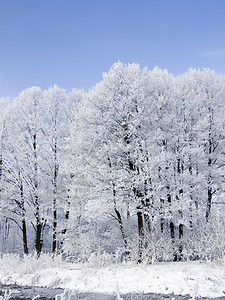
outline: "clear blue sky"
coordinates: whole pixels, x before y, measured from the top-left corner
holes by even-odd
[[[179,74],[187,71],[189,67],[201,68],[206,67],[212,68],[218,73],[225,73],[225,0],[0,0],[0,96],[15,96],[25,88],[35,85],[45,88],[56,84],[69,90],[73,88],[83,88],[87,90],[101,80],[103,72],[107,72],[110,66],[115,62],[119,60],[123,62],[138,62],[142,67],[147,66],[151,69],[156,65],[174,74]]]

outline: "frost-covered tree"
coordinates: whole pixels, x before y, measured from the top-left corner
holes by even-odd
[[[81,90],[73,89],[67,96],[66,100],[61,105],[60,112],[61,110],[61,119],[60,154],[59,159],[61,171],[60,183],[61,193],[58,207],[61,213],[59,218],[60,224],[58,231],[58,238],[60,251],[68,252],[70,247],[68,245],[65,241],[75,238],[76,234],[77,222],[79,222],[81,215],[81,207],[85,205],[84,189],[89,189],[85,185],[85,181],[82,183],[80,176],[85,177],[83,174],[81,152],[84,150],[81,150],[79,137],[85,129],[81,129],[83,125],[82,121],[82,112],[83,100],[85,93]]]
[[[68,98],[66,91],[56,86],[55,86],[43,92],[42,103],[42,110],[44,126],[44,142],[43,146],[45,150],[45,160],[46,162],[44,167],[48,180],[51,184],[52,188],[46,185],[46,190],[48,190],[48,197],[53,199],[49,199],[49,209],[52,214],[51,218],[52,220],[52,250],[53,254],[56,250],[57,242],[57,227],[58,219],[57,212],[60,208],[60,204],[63,200],[62,180],[63,174],[62,170],[61,165],[63,159],[62,157],[65,153],[65,140],[68,134]]]
[[[187,165],[189,165],[188,180],[193,180],[191,185],[187,183],[188,187],[189,197],[192,198],[192,208],[196,207],[201,215],[205,215],[205,218],[208,223],[210,217],[213,201],[213,197],[219,197],[224,189],[223,185],[224,161],[223,149],[224,143],[224,119],[223,115],[224,107],[224,77],[215,74],[214,72],[207,69],[202,71],[193,70],[191,69],[188,73],[182,76],[181,94],[185,102],[185,109],[186,113],[185,118],[186,125],[183,126],[186,136],[186,148],[185,146]],[[202,208],[200,213],[200,207]]]
[[[80,145],[76,161],[81,167],[81,176],[84,175],[86,184],[91,190],[92,199],[98,199],[96,203],[101,203],[102,212],[108,211],[117,222],[122,238],[125,250],[129,255],[129,247],[125,224],[136,216],[140,260],[141,260],[142,242],[145,230],[150,230],[153,215],[151,197],[152,180],[150,170],[154,150],[150,153],[156,144],[157,119],[160,97],[164,99],[163,91],[169,88],[162,85],[163,79],[159,85],[160,77],[163,72],[157,69],[150,76],[147,70],[141,71],[137,64],[125,65],[119,62],[112,67],[108,74],[104,74],[103,79],[87,96],[81,119],[76,121],[77,129],[73,130],[76,136],[73,145]],[[164,77],[169,81],[173,78],[164,72]],[[146,87],[149,82],[151,89]],[[157,71],[160,75],[157,78]]]
[[[39,112],[40,100],[42,96],[41,88],[33,87],[22,92],[14,102],[12,106],[11,116],[8,119],[9,128],[8,133],[8,143],[7,148],[8,154],[5,162],[7,175],[6,182],[13,183],[13,187],[19,189],[11,194],[11,203],[17,207],[13,209],[13,213],[17,214],[21,214],[23,226],[24,226],[23,233],[25,244],[26,220],[26,216],[29,209],[29,220],[32,224],[35,231],[35,248],[38,254],[40,254],[42,246],[42,240],[44,221],[42,214],[41,195],[42,190],[40,185],[41,169],[41,157],[40,152],[42,140],[44,134],[41,120]],[[20,194],[20,200],[18,198]]]
[[[4,145],[6,134],[6,126],[7,112],[9,108],[10,100],[9,98],[1,98],[0,101],[0,207],[2,207],[4,196],[4,181],[3,177],[4,173],[3,168],[4,170],[3,164],[3,160],[5,155],[4,152]],[[1,218],[0,219],[0,231],[2,247],[1,249],[2,253],[5,246],[5,240],[7,240],[8,226],[9,225],[8,221],[4,216],[1,209],[0,214]]]
[[[43,92],[42,103],[41,107],[44,125],[44,140],[43,147],[45,151],[45,166],[43,166],[46,174],[47,181],[50,185],[46,185],[47,197],[52,199],[48,203],[51,216],[48,216],[48,220],[51,220],[52,236],[52,252],[54,253],[57,249],[57,244],[60,246],[63,233],[65,230],[63,223],[68,217],[69,201],[68,201],[70,185],[69,179],[71,175],[67,173],[67,168],[66,164],[69,163],[68,152],[68,147],[70,136],[69,124],[70,124],[72,116],[72,111],[81,97],[82,92],[73,90],[70,94],[66,94],[66,90],[62,89],[57,86],[55,86]]]

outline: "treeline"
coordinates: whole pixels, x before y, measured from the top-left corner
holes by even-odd
[[[25,254],[36,250],[38,255],[43,251],[58,253],[63,253],[81,261],[85,261],[96,255],[118,259],[124,258],[143,262],[190,259],[209,259],[220,258],[224,255],[225,237],[224,223],[225,157],[224,144],[225,132],[225,77],[207,69],[202,71],[190,69],[187,73],[176,77],[158,68],[152,70],[142,69],[136,64],[123,65],[119,61],[103,76],[103,80],[87,93],[75,89],[69,93],[56,86],[44,91],[34,86],[22,92],[12,101],[1,99],[0,159],[0,187],[1,233],[2,252],[21,251],[21,244]]]

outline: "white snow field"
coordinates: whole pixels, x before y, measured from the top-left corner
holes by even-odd
[[[33,258],[21,259],[17,256],[4,255],[0,260],[0,283],[4,285],[34,286],[54,288],[61,287],[59,288],[75,290],[81,292],[100,292],[104,293],[115,294],[118,287],[121,294],[124,293],[156,293],[182,295],[190,295],[193,299],[196,297],[206,297],[210,299],[225,296],[225,263],[193,262],[163,263],[159,263],[152,265],[138,265],[134,263],[124,263],[98,267],[83,264],[62,262],[59,260],[52,261],[43,257],[37,260]]]

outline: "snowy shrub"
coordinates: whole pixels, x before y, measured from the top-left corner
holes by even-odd
[[[0,268],[4,270],[5,275],[12,273],[18,272],[20,274],[29,274],[34,273],[34,271],[43,269],[47,267],[48,268],[58,267],[62,264],[62,259],[61,255],[53,257],[49,254],[43,254],[38,257],[38,259],[36,255],[32,255],[32,254],[22,257],[16,254],[4,254],[0,259]]]
[[[67,234],[64,245],[64,255],[67,261],[73,262],[94,264],[93,263],[98,260],[100,264],[111,263],[116,261],[120,261],[123,249],[119,249],[123,247],[121,247],[120,236],[118,236],[118,230],[112,230],[110,224],[108,225],[103,222],[99,222],[92,220],[88,222],[83,222],[71,224],[71,227]]]
[[[112,254],[104,252],[101,254],[99,254],[95,253],[91,254],[88,260],[88,265],[92,267],[98,267],[107,266],[114,263],[118,263],[118,256],[117,258]]]
[[[175,248],[171,241],[172,240],[167,237],[158,236],[155,234],[145,233],[141,248],[138,247],[136,241],[134,240],[131,245],[130,252],[130,257],[131,261],[136,261],[136,263],[139,259],[140,253],[141,251],[142,258],[142,262],[145,263],[149,264],[153,264],[156,262],[165,261],[169,261],[173,260],[175,249]]]
[[[43,253],[38,257],[38,259],[36,255],[30,255],[24,256],[23,260],[25,269],[26,269],[26,273],[32,273],[34,269],[37,270],[42,269],[48,267],[46,268],[60,267],[62,263],[62,259],[61,255],[57,255],[53,256],[51,254],[47,254]]]
[[[174,253],[174,249],[172,243],[170,239],[165,237],[157,237],[152,235],[148,235],[146,238],[148,239],[144,248],[143,246],[143,260],[144,262],[153,264],[154,262],[165,261],[169,261],[173,260]]]
[[[64,244],[64,252],[67,257],[70,261],[79,262],[87,262],[89,257],[94,253],[98,253],[101,252],[98,231],[98,227],[94,225],[96,224],[82,223],[84,224],[73,224],[73,226],[67,234],[67,237]]]
[[[189,238],[186,238],[184,244],[183,255],[186,260],[195,260],[197,259],[210,261],[217,260],[223,260],[225,256],[225,226],[224,221],[218,220],[219,219],[214,219],[204,226],[200,226],[200,225],[196,228],[194,232],[190,233]]]
[[[17,254],[4,254],[1,256],[0,263],[0,267],[3,271],[4,270],[5,275],[7,275],[14,271],[14,272],[18,270],[18,271],[21,270],[21,257]]]

